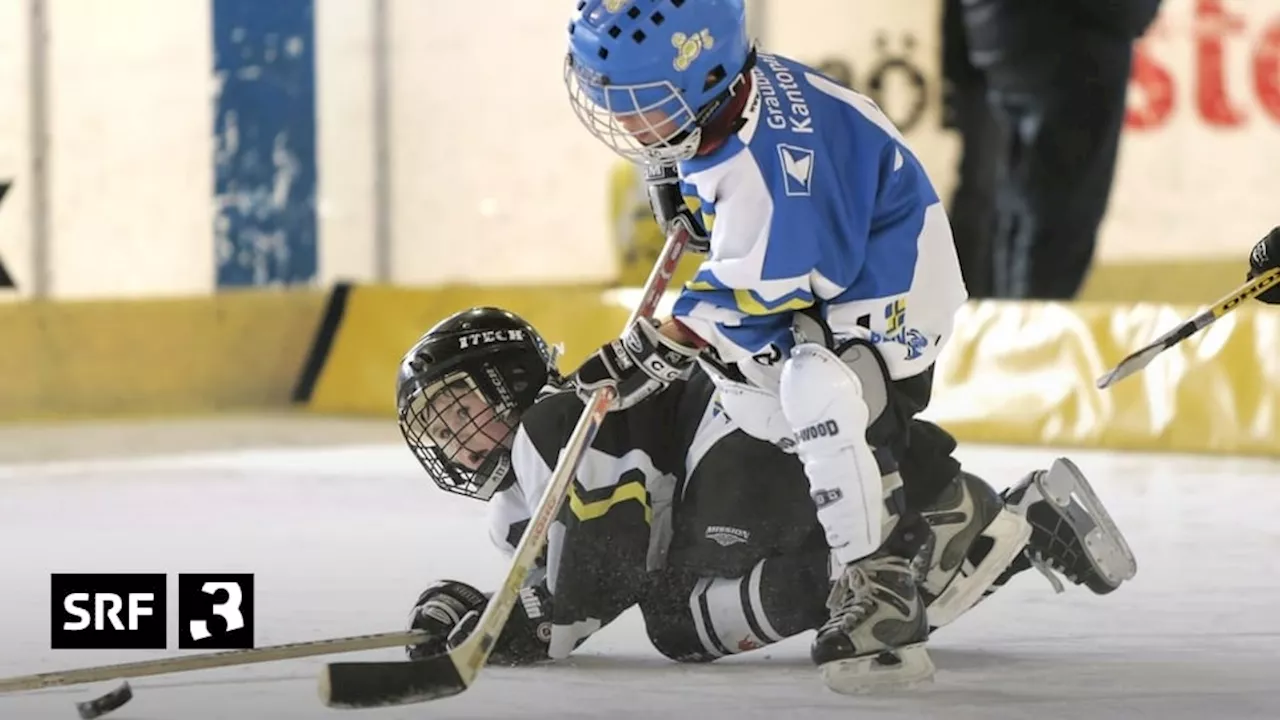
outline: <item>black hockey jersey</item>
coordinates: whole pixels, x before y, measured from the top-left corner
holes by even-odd
[[[709,448],[736,429],[714,403],[714,385],[698,371],[687,381],[683,381],[627,410],[608,414],[584,458],[559,516],[550,529],[542,572],[531,575],[530,583],[544,582],[553,597],[550,657],[566,657],[580,642],[637,602],[648,574],[663,567],[672,534],[672,510],[687,472]],[[562,450],[582,412],[583,402],[567,389],[544,396],[523,415],[511,449],[515,482],[490,500],[491,539],[505,554],[513,553],[545,489]]]

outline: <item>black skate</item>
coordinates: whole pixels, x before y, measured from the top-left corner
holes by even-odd
[[[1048,471],[1034,471],[1004,494],[1007,506],[1025,515],[1033,530],[1025,552],[996,583],[997,588],[1019,571],[1033,565],[1043,572],[1060,592],[1061,585],[1046,568],[1057,571],[1076,584],[1085,586],[1098,595],[1110,593],[1136,574],[1136,560],[1123,535],[1083,474],[1069,459],[1059,457]]]
[[[949,624],[980,601],[988,589],[1025,547],[1032,530],[1023,516],[1007,508],[998,494],[984,480],[963,471],[922,514],[934,534],[917,559],[922,580],[921,591],[925,599],[930,627],[937,628]]]
[[[917,574],[908,557],[914,557],[919,548],[919,539],[909,552],[895,552],[889,547],[845,567],[835,582],[827,603],[832,616],[819,629],[811,648],[811,657],[819,667],[825,684],[835,692],[853,694],[894,687],[904,687],[933,679],[934,667],[925,647],[930,632],[924,601],[917,587]],[[910,533],[921,540],[927,533]]]

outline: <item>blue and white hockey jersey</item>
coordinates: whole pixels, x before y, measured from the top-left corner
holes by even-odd
[[[780,56],[760,54],[742,128],[717,152],[680,163],[680,172],[686,195],[697,195],[711,239],[709,256],[675,302],[674,316],[718,350],[723,361],[736,364],[754,356],[785,358],[794,342],[790,331],[793,312],[816,305],[837,337],[860,336],[876,343],[895,379],[916,375],[933,363],[952,328],[954,314],[967,298],[948,221],[934,187],[896,128],[870,99],[825,78],[802,64]]]

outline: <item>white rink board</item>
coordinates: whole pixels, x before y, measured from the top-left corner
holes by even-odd
[[[213,218],[212,67],[208,4],[167,0],[77,0],[49,3],[49,137],[51,294],[61,298],[161,295],[211,291],[214,277]]]
[[[634,611],[603,631],[564,664],[524,669],[489,669],[464,696],[428,705],[359,713],[367,718],[728,718],[764,720],[801,709],[805,718],[992,720],[1161,717],[1170,720],[1273,718],[1280,695],[1275,683],[1275,637],[1280,631],[1273,604],[1280,585],[1269,569],[1280,546],[1272,521],[1280,511],[1275,462],[1073,453],[1128,535],[1139,561],[1138,578],[1115,594],[1100,598],[1074,587],[1056,597],[1040,575],[1030,571],[932,640],[938,680],[930,687],[887,697],[848,698],[823,690],[807,658],[808,636],[709,666],[679,666],[650,649]],[[489,588],[505,568],[488,543],[481,504],[436,491],[399,444],[341,448],[237,451],[152,459],[0,466],[0,544],[7,548],[4,612],[0,614],[0,674],[16,674],[161,656],[160,652],[48,651],[49,571],[255,571],[257,642],[267,644],[398,629],[419,589],[434,578],[459,577]],[[140,720],[269,717],[286,720],[344,716],[320,707],[314,688],[318,659],[134,680],[135,699],[115,716]],[[0,698],[0,717],[41,720],[73,717],[73,704],[113,686],[108,683]],[[1056,456],[1049,450],[960,449],[969,468],[1003,487]],[[342,656],[347,659],[398,658],[398,650]],[[64,442],[75,446],[78,436],[68,429]]]
[[[1101,257],[1116,260],[1224,258],[1242,261],[1254,242],[1277,223],[1276,188],[1280,186],[1280,56],[1280,3],[1252,0],[1164,0],[1158,21],[1139,46],[1129,101],[1129,119],[1110,212],[1101,241]]]
[[[390,0],[393,56],[392,123],[396,281],[413,284],[466,281],[483,282],[592,281],[609,279],[615,271],[606,215],[608,172],[617,158],[575,119],[562,78],[568,19],[574,3],[550,0],[503,3],[499,12],[479,11],[471,3]]]

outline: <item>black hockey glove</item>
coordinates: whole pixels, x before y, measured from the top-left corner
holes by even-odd
[[[1270,269],[1280,267],[1280,226],[1273,229],[1261,240],[1254,246],[1250,254],[1250,269],[1246,279],[1252,279]],[[1268,304],[1280,304],[1280,285],[1276,285],[1257,296],[1258,301]]]
[[[478,610],[482,611],[487,602],[487,595],[475,588],[460,581],[442,580],[434,583],[420,594],[410,614],[410,628],[428,632],[431,636],[421,643],[405,648],[410,659],[417,659],[446,652],[450,647],[449,637],[469,613]]]
[[[433,636],[423,643],[405,648],[409,657],[415,660],[445,652],[459,645],[475,628],[487,605],[488,595],[471,586],[457,581],[443,580],[435,583],[421,593],[411,613],[410,627],[430,632]],[[520,600],[513,609],[490,655],[489,664],[525,665],[546,659],[551,635],[551,610],[549,593],[540,585],[521,590]]]
[[[662,335],[655,320],[641,318],[629,327],[622,338],[610,342],[585,360],[571,378],[575,390],[585,403],[596,390],[608,387],[616,388],[617,398],[611,410],[625,410],[667,387],[670,383],[688,377],[699,352],[695,349],[684,346]]]
[[[689,241],[686,247],[688,251],[700,254],[707,254],[710,249],[710,237],[701,220],[687,204],[680,188],[677,168],[673,165],[646,165],[646,176],[650,206],[659,227],[667,236],[677,227],[683,227],[689,235]]]

